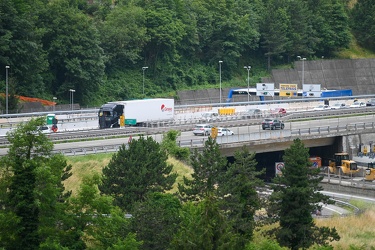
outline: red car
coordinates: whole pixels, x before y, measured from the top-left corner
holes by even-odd
[[[287,112],[285,108],[276,108],[271,112],[274,114],[286,114]]]

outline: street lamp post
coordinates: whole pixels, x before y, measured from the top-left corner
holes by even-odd
[[[73,97],[75,90],[73,89],[69,89],[70,93],[70,100],[71,106],[71,110],[73,110],[74,98],[73,100],[74,95]]]
[[[143,96],[144,94],[144,90],[145,76],[145,70],[149,68],[147,67],[142,67],[143,73]]]
[[[248,72],[247,80],[247,84],[248,88],[247,87],[248,95],[248,103],[249,101],[249,95],[250,97],[249,88],[249,83],[250,81],[249,74],[251,67],[252,66],[244,66],[245,70],[246,68]]]
[[[220,76],[219,83],[220,83],[219,88],[220,102],[221,105],[222,101],[222,90],[221,83],[222,85],[221,81],[222,83],[221,76],[221,65],[223,62],[224,61],[219,61],[219,78]]]
[[[57,97],[53,97],[54,104],[53,105],[53,111],[55,111],[55,109]]]
[[[6,114],[8,114],[8,69],[11,67],[9,66],[5,66],[6,72]]]

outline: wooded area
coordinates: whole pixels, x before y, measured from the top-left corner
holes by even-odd
[[[59,103],[69,103],[70,89],[75,89],[74,100],[82,105],[98,105],[108,101],[159,96],[174,96],[175,90],[215,84],[219,81],[218,62],[222,61],[222,80],[238,85],[244,84],[244,65],[252,65],[251,77],[257,80],[272,67],[294,61],[298,55],[311,59],[324,57],[334,59],[336,51],[348,47],[353,39],[365,48],[375,51],[375,27],[374,18],[375,8],[372,0],[208,0],[185,0],[127,1],[97,0],[93,1],[79,0],[0,0],[0,69],[9,66],[9,94],[41,98],[49,100],[56,96]],[[6,70],[0,70],[0,91],[5,93]],[[145,95],[141,90],[145,84]]]
[[[8,155],[0,158],[0,249],[16,249],[174,249],[260,249],[269,250],[270,244],[276,250],[284,246],[296,250],[301,247],[306,249],[314,245],[316,249],[330,249],[330,242],[340,240],[339,236],[334,228],[316,226],[311,213],[322,206],[320,202],[329,202],[326,196],[316,192],[323,177],[319,177],[317,169],[310,169],[308,150],[298,138],[284,156],[285,165],[277,185],[273,185],[274,190],[270,201],[258,195],[257,189],[265,184],[259,177],[263,172],[256,170],[255,154],[249,152],[246,147],[236,152],[233,163],[228,163],[225,157],[221,155],[219,143],[209,137],[202,152],[194,151],[190,155],[178,153],[175,137],[178,131],[170,131],[160,145],[150,137],[133,140],[126,146],[121,147],[101,173],[97,173],[84,177],[79,189],[75,195],[63,185],[63,181],[72,177],[71,167],[62,154],[52,155],[52,142],[38,128],[45,122],[42,117],[20,125],[8,134],[8,139],[11,144]],[[176,180],[177,174],[172,172],[172,166],[167,163],[168,153],[190,164],[194,171],[190,178],[185,176],[176,193],[168,193]],[[269,231],[265,243],[253,242],[255,227],[271,223],[275,228]],[[261,208],[266,209],[267,216],[257,216],[255,212]]]

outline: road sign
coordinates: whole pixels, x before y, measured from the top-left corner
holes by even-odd
[[[137,121],[136,123],[136,119],[125,119],[125,124],[128,125],[136,125]]]
[[[284,162],[276,162],[275,165],[275,173],[277,175],[275,176],[280,175],[282,174],[281,170],[284,166]]]
[[[321,91],[321,85],[319,84],[304,84],[303,87],[303,96],[306,97],[320,97],[322,92]]]
[[[297,86],[297,84],[282,84],[278,85],[280,86],[279,92],[279,96],[287,96],[285,97],[297,96],[298,91]]]
[[[216,139],[218,134],[218,130],[217,127],[212,127],[211,130],[211,137],[214,139]]]
[[[259,96],[274,96],[274,83],[257,83],[256,88],[257,92],[256,95]]]

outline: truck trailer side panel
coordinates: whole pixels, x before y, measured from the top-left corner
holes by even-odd
[[[128,101],[121,101],[115,103],[120,103],[124,105],[125,120],[136,120],[136,124],[155,121],[174,120],[174,99],[167,99],[157,98],[155,99],[134,100]]]

